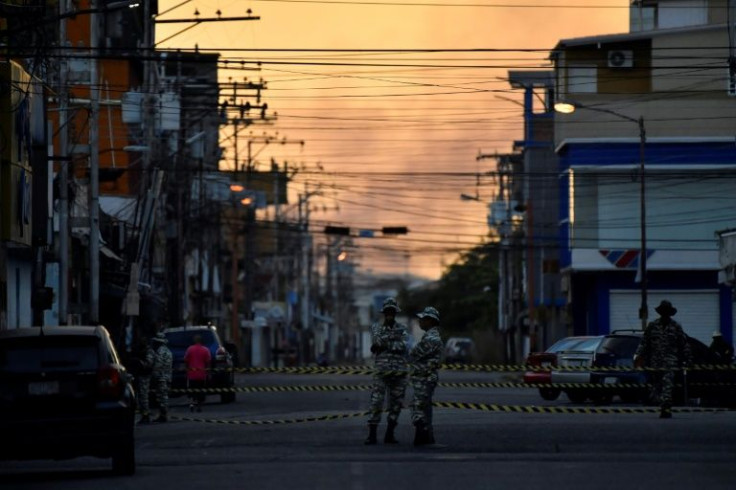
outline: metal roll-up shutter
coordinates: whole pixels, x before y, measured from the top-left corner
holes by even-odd
[[[713,332],[720,329],[720,307],[718,290],[686,290],[668,291],[656,290],[648,291],[647,300],[649,308],[649,320],[655,320],[659,315],[653,310],[664,299],[669,300],[678,311],[674,319],[683,326],[684,331],[690,336],[695,338],[709,346]],[[622,329],[641,328],[641,322],[638,317],[638,313],[641,301],[641,292],[634,290],[611,290],[610,295],[610,330]]]

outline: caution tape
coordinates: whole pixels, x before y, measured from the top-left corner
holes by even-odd
[[[308,422],[331,421],[357,417],[367,416],[369,412],[355,412],[351,413],[333,414],[321,416],[314,416],[301,418],[269,420],[260,420],[258,419],[250,420],[217,419],[181,416],[171,416],[171,419],[180,421],[199,422],[229,425],[280,425],[302,423]]]
[[[292,386],[256,386],[240,387],[218,388],[207,388],[171,389],[170,393],[216,393],[239,392],[317,392],[340,391],[366,390],[370,389],[370,385],[296,385]]]
[[[501,413],[548,414],[655,414],[660,412],[660,407],[581,407],[559,406],[521,405],[503,405],[462,402],[438,401],[431,404],[437,408],[471,410]],[[173,420],[228,425],[282,425],[312,422],[344,420],[350,418],[365,417],[369,415],[368,411],[332,414],[288,419],[256,419],[246,420],[194,417],[173,415],[169,418]],[[707,413],[730,412],[735,410],[726,408],[672,407],[672,413]]]
[[[572,372],[583,371],[606,372],[656,372],[673,371],[673,369],[646,367],[616,366],[603,367],[579,366],[549,366],[478,364],[443,364],[440,369],[450,371],[483,372],[520,372],[524,371],[539,372],[548,372],[557,371]],[[369,375],[379,371],[374,368],[367,366],[331,366],[327,367],[315,366],[301,366],[297,367],[255,367],[233,368],[220,368],[208,369],[208,371],[219,373],[229,372],[263,374],[269,373],[288,374],[324,374],[347,375]],[[736,365],[724,365],[705,364],[689,366],[687,371],[729,371],[736,370]],[[383,374],[407,374],[403,371],[391,371],[379,370]],[[187,371],[187,368],[176,371]],[[675,372],[682,369],[674,369]]]
[[[594,391],[605,391],[621,389],[643,389],[652,387],[652,384],[626,383],[607,384],[587,383],[544,383],[534,384],[519,382],[443,382],[438,384],[439,387],[448,388],[528,388],[536,389],[540,388],[573,389],[588,389]],[[363,391],[369,390],[372,385],[287,385],[285,386],[242,386],[227,387],[171,389],[169,393],[209,393],[213,394],[235,392],[254,393],[297,392]],[[736,383],[688,383],[688,387],[703,387],[736,388]],[[682,384],[676,384],[675,387],[682,387]]]
[[[433,407],[484,411],[489,412],[522,413],[585,414],[638,414],[659,413],[660,407],[591,407],[545,406],[531,405],[527,406],[521,405],[501,405],[477,403],[457,402],[439,402],[433,402]],[[734,411],[726,408],[676,407],[671,410],[676,413],[708,413]]]

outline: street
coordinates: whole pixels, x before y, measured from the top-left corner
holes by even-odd
[[[736,481],[736,411],[676,413],[672,420],[658,420],[656,413],[597,414],[549,413],[506,413],[454,408],[435,408],[436,439],[446,447],[416,448],[411,445],[413,434],[407,410],[402,412],[398,431],[399,445],[363,446],[367,426],[361,413],[367,408],[368,391],[358,389],[345,391],[259,391],[239,393],[235,404],[221,405],[218,396],[210,396],[202,413],[190,413],[184,397],[172,398],[172,422],[137,427],[137,473],[131,477],[112,477],[108,460],[85,458],[67,461],[7,461],[0,463],[0,478],[4,488],[61,489],[267,488],[271,489],[458,488],[563,488],[567,489],[612,488],[731,489]],[[554,402],[544,402],[533,388],[472,388],[440,386],[435,394],[435,401],[524,406],[580,407],[569,402],[564,395]],[[273,387],[368,385],[369,377],[362,375],[238,374],[238,387]],[[442,371],[441,383],[499,382],[516,380],[519,375]],[[635,406],[614,402],[613,406]]]

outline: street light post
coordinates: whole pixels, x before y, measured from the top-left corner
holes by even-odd
[[[624,120],[636,123],[639,129],[639,167],[640,189],[640,252],[639,263],[640,265],[639,276],[641,287],[641,300],[639,312],[639,316],[643,330],[647,327],[648,313],[647,297],[648,293],[647,272],[647,246],[646,223],[646,192],[645,169],[645,156],[646,134],[644,120],[643,116],[635,118],[604,108],[586,106],[577,102],[573,103],[569,102],[559,102],[554,105],[555,111],[560,113],[567,114],[573,113],[576,109],[581,109],[604,113],[612,115]]]

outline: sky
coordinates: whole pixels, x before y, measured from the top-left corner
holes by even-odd
[[[549,52],[559,40],[590,35],[620,33],[628,31],[628,0],[375,0],[360,1],[274,0],[159,0],[160,19],[192,18],[196,9],[202,17],[233,17],[246,15],[248,9],[261,20],[201,23],[183,32],[190,24],[158,24],[156,38],[160,48],[215,50],[235,69],[220,69],[220,81],[264,81],[268,85],[262,96],[275,120],[272,125],[253,125],[239,133],[240,161],[244,161],[248,134],[257,136],[251,146],[259,169],[268,169],[271,158],[295,172],[290,184],[290,202],[295,203],[297,193],[310,192],[310,228],[321,241],[324,225],[349,226],[354,236],[361,230],[379,230],[387,226],[407,226],[409,234],[392,237],[355,238],[346,253],[365,272],[408,274],[434,279],[464,251],[488,239],[486,204],[496,195],[493,177],[485,174],[495,169],[495,159],[478,157],[511,152],[513,141],[522,138],[522,94],[507,82],[508,70],[550,69]],[[232,128],[223,128],[222,144],[227,150],[220,168],[233,168]],[[296,205],[283,208],[285,218],[297,220]],[[266,145],[256,141],[266,135],[284,143]],[[461,194],[477,197],[477,201],[459,199]]]

